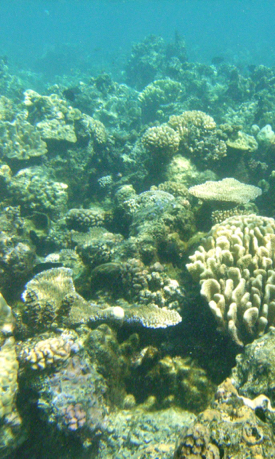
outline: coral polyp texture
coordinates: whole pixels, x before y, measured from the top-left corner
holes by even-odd
[[[217,321],[219,330],[230,335],[234,342],[240,345],[251,341],[275,325],[275,219],[253,215],[241,216],[227,218],[223,223],[215,225],[203,240],[201,245],[190,258],[191,262],[186,266],[194,279],[199,281],[201,285],[201,294],[208,302],[209,306]]]

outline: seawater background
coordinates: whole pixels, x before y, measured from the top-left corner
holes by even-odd
[[[10,0],[0,0],[0,54],[8,56],[9,64],[41,73],[49,77],[59,74],[74,72],[76,68],[83,72],[92,69],[99,71],[104,70],[118,72],[129,55],[133,43],[141,41],[149,34],[161,35],[166,41],[171,41],[176,31],[186,39],[189,60],[210,63],[214,56],[223,56],[226,61],[238,64],[275,65],[275,2],[262,0],[253,1],[199,0],[159,1],[141,0],[109,1],[59,0],[46,1]]]

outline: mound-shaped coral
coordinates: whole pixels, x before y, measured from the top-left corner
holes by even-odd
[[[178,133],[173,129],[166,124],[162,124],[161,126],[154,127],[147,129],[145,133],[142,138],[143,146],[144,144],[145,149],[153,155],[154,159],[158,159],[167,160],[177,152],[179,147],[180,141],[180,137]]]
[[[237,344],[241,345],[264,333],[268,328],[275,326],[275,271],[274,267],[275,259],[275,219],[253,215],[232,217],[213,227],[194,255],[190,257],[191,262],[187,267],[194,279],[200,281],[201,287],[201,294],[206,298],[219,326],[219,330],[228,333]]]
[[[194,110],[195,111],[187,111],[178,116],[174,115],[170,117],[168,124],[179,134],[181,142],[180,145],[184,154],[186,154],[196,162],[201,165],[212,165],[227,155],[227,150],[226,143],[222,140],[219,137],[215,122],[213,118],[203,112]]]

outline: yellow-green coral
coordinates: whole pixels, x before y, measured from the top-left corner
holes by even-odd
[[[191,262],[186,266],[194,279],[200,281],[202,296],[206,298],[218,324],[219,330],[229,334],[234,341],[240,345],[262,334],[270,327],[275,327],[275,219],[253,215],[230,217],[222,223],[214,226],[199,248],[190,258]]]

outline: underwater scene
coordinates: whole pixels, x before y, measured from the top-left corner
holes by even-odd
[[[261,0],[109,0],[0,0],[0,459],[275,459],[275,23],[275,2]]]

